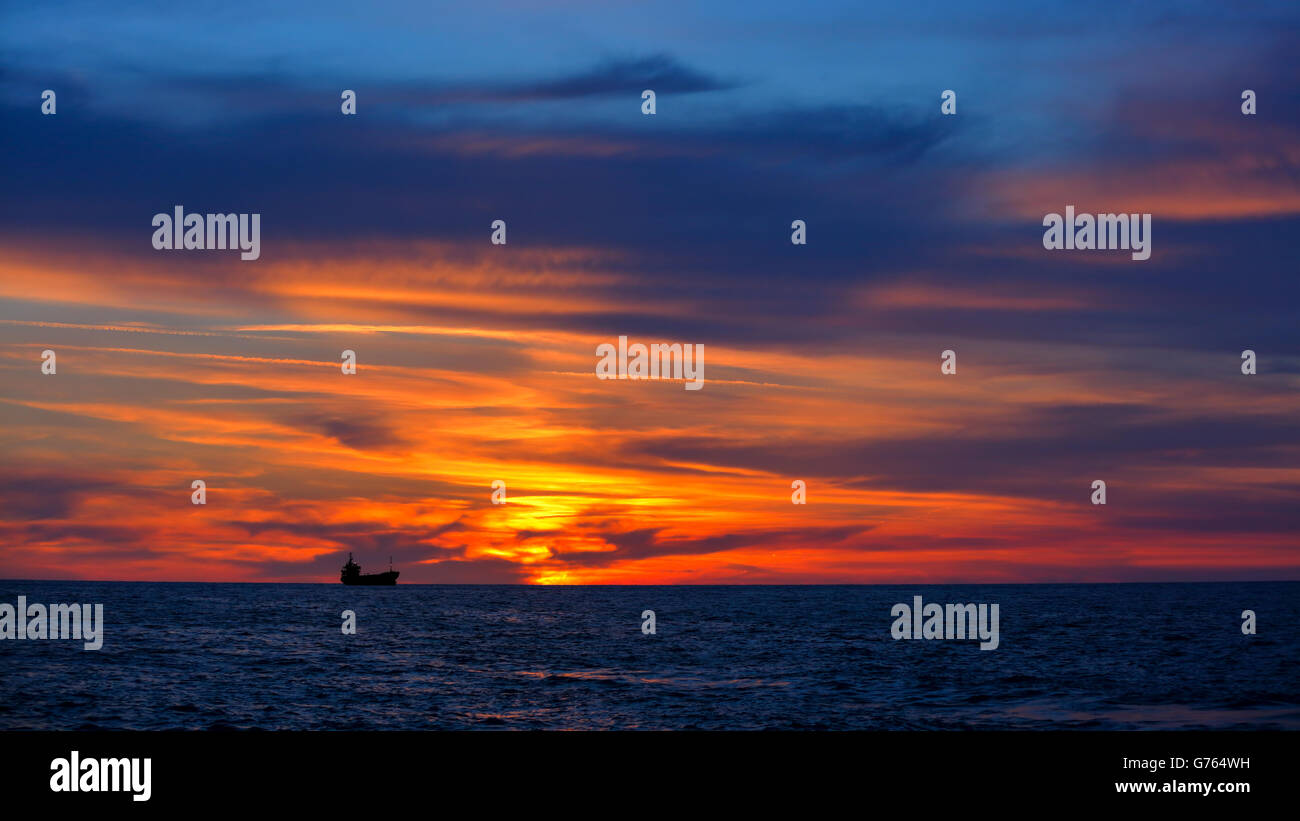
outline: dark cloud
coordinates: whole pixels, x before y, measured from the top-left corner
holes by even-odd
[[[494,121],[455,108],[434,124],[389,118],[345,118],[279,74],[227,77],[201,75],[173,80],[196,94],[220,89],[233,100],[298,95],[312,103],[198,127],[146,125],[123,113],[71,105],[54,119],[33,115],[33,105],[0,107],[0,123],[17,161],[0,197],[0,231],[15,245],[43,236],[156,261],[147,229],[150,216],[179,202],[194,210],[262,212],[265,263],[283,262],[287,244],[378,239],[482,242],[491,219],[509,218],[512,247],[571,246],[610,250],[627,311],[555,313],[527,320],[534,325],[598,332],[664,333],[719,342],[860,346],[874,336],[929,329],[967,338],[1056,341],[1121,346],[1150,342],[1205,349],[1253,344],[1276,353],[1296,347],[1292,306],[1300,297],[1300,284],[1287,265],[1300,219],[1285,217],[1157,223],[1155,258],[1129,266],[1098,266],[1094,257],[1044,256],[1037,219],[1011,222],[1002,214],[971,215],[983,193],[972,189],[972,153],[988,164],[981,173],[1016,168],[1023,158],[983,153],[989,122],[918,115],[913,107],[838,103],[734,112],[676,125],[604,122],[564,128],[562,119]],[[1120,108],[1069,166],[1106,168],[1118,158],[1205,160],[1238,135],[1266,157],[1285,157],[1275,124],[1246,135],[1180,96],[1175,106],[1144,90],[1131,104],[1169,106],[1142,119]],[[619,61],[535,85],[531,93],[598,94],[645,74],[661,76],[670,88],[725,87],[665,56]],[[948,286],[1050,294],[1065,287],[1088,295],[1088,305],[1032,312],[944,305],[941,295]],[[927,285],[941,296],[931,308],[870,309],[847,299],[854,288],[928,271]],[[235,261],[201,258],[175,271],[217,299],[241,300],[246,274]],[[498,320],[491,307],[406,305],[393,310],[415,323]],[[810,245],[791,247],[788,224],[796,216],[809,223]],[[537,140],[572,144],[572,151],[510,152]],[[1152,126],[1175,115],[1187,125],[1169,135]],[[473,149],[485,135],[504,149]],[[379,97],[406,93],[397,86],[370,92]],[[607,142],[620,148],[609,153],[588,148]],[[1296,174],[1284,163],[1271,173]]]
[[[653,89],[657,94],[674,93],[693,93],[731,89],[740,86],[739,82],[721,79],[681,64],[670,55],[660,54],[635,59],[609,59],[588,70],[546,81],[489,88],[476,92],[466,90],[461,93],[462,98],[493,100],[555,100],[630,93],[638,99],[644,89]]]
[[[396,449],[406,444],[393,427],[376,417],[353,415],[348,416],[321,412],[293,414],[289,421],[293,426],[312,430],[331,437],[350,448],[361,451],[380,451]]]
[[[848,487],[894,489],[918,492],[989,493],[1067,502],[1080,500],[1094,478],[1140,487],[1144,469],[1192,467],[1289,468],[1300,451],[1300,422],[1291,417],[1250,414],[1179,418],[1158,407],[1133,405],[1043,407],[1017,420],[1013,431],[953,431],[935,435],[829,443],[795,440],[748,444],[721,438],[684,436],[632,442],[622,456],[629,461],[687,462],[795,476],[816,475],[839,481]],[[1166,510],[1196,510],[1195,500],[1169,495],[1160,499]],[[1238,496],[1249,496],[1252,490],[1224,489],[1222,504],[1230,507]]]
[[[776,548],[793,545],[802,546],[833,547],[840,542],[873,530],[874,524],[850,527],[814,527],[690,538],[666,537],[661,529],[653,528],[624,531],[594,529],[583,533],[602,537],[616,549],[612,551],[574,552],[563,554],[565,565],[600,567],[623,561],[670,555],[685,556],[718,553],[740,548]]]
[[[86,496],[110,491],[114,486],[108,481],[76,475],[36,473],[15,469],[0,477],[0,519],[23,520],[61,519],[72,515]]]

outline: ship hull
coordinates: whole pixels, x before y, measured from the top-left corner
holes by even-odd
[[[389,571],[387,572],[372,574],[364,574],[352,577],[344,577],[341,583],[351,586],[394,586],[400,573],[399,571]]]

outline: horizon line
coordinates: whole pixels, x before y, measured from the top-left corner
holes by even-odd
[[[772,583],[768,582],[714,583],[565,584],[555,583],[542,584],[522,582],[419,582],[389,585],[373,585],[385,589],[392,587],[499,587],[503,586],[533,588],[662,587],[914,587],[935,586],[1040,586],[1163,585],[1210,584],[1300,584],[1300,579],[1248,579],[1244,580],[1172,580],[1150,581],[1030,582],[871,582],[804,582]],[[0,579],[0,583],[49,582],[127,584],[201,584],[268,585],[284,584],[353,587],[335,582],[148,580],[96,579]]]

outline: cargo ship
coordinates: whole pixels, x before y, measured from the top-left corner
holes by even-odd
[[[341,573],[341,582],[345,585],[384,586],[391,586],[396,584],[400,572],[392,570],[390,561],[390,571],[363,575],[360,566],[354,561],[351,553],[349,553],[349,560],[343,567]]]

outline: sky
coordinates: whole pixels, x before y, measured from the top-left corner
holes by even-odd
[[[1300,215],[1300,9],[1295,3],[656,2],[232,3],[0,4],[0,574],[9,578],[333,582],[350,551],[367,571],[396,566],[403,582],[577,584],[1056,582],[1300,579],[1300,290],[1296,270]],[[261,214],[261,256],[153,249],[151,219],[179,204],[188,212]],[[1080,212],[1152,213],[1152,255],[1044,249],[1042,219],[1070,205]],[[596,378],[597,345],[629,341],[704,345],[705,385]],[[357,91],[357,115],[340,113],[341,90]],[[957,114],[939,113],[943,90],[957,92]],[[507,221],[507,245],[489,242],[495,219]],[[1241,114],[1242,90],[1257,93],[1257,115]],[[807,222],[807,245],[790,243],[794,219]],[[57,114],[41,114],[42,90],[57,92]],[[940,373],[941,351],[956,351],[957,373]],[[357,374],[341,373],[342,350],[357,352]],[[642,90],[656,90],[657,113],[642,115]],[[192,480],[207,483],[206,505],[191,504]],[[41,373],[43,350],[57,352],[57,374]],[[1244,349],[1257,352],[1257,374],[1241,373]],[[1094,480],[1106,482],[1107,504],[1092,504]],[[491,503],[495,480],[506,482],[507,503]],[[806,483],[806,504],[792,504],[793,481]]]

